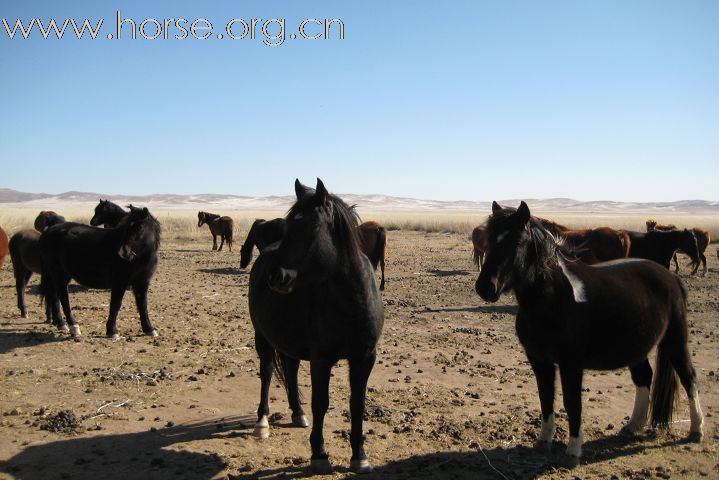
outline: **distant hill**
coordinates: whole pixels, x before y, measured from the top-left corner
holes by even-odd
[[[71,191],[58,194],[30,193],[0,188],[0,208],[59,209],[92,209],[99,199],[108,199],[122,205],[131,203],[159,210],[195,210],[212,209],[220,211],[286,211],[295,200],[295,196],[274,196],[256,197],[214,193],[186,195],[169,194],[133,195],[115,195],[99,193]],[[604,201],[590,201],[584,202],[566,198],[524,199],[533,210],[541,212],[555,212],[605,214],[632,214],[643,213],[656,215],[671,214],[719,215],[719,202],[699,200],[686,200],[671,202],[653,202],[649,203]],[[426,200],[384,195],[339,194],[348,204],[355,204],[362,210],[382,212],[436,212],[475,213],[484,214],[489,211],[491,202]],[[499,202],[504,205],[516,206],[520,200],[508,199]]]

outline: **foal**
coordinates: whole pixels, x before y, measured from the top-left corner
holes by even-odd
[[[677,373],[689,398],[691,422],[689,440],[700,441],[703,434],[703,417],[698,398],[696,376],[687,346],[686,291],[680,279],[655,262],[635,259],[616,260],[589,266],[573,259],[570,251],[533,216],[523,201],[518,209],[500,207],[495,201],[488,223],[489,249],[484,266],[476,282],[475,290],[485,300],[495,303],[505,291],[513,290],[519,305],[516,320],[517,334],[536,377],[542,413],[542,424],[537,446],[545,449],[550,446],[555,432],[554,417],[555,366],[559,367],[565,409],[568,415],[570,436],[567,453],[571,467],[578,465],[582,450],[581,409],[582,376],[585,369],[605,370],[629,367],[636,391],[633,413],[623,432],[632,435],[644,430],[651,405],[651,425],[668,426],[672,415]],[[650,351],[658,344],[656,373],[650,402],[650,389],[653,373],[647,358]]]

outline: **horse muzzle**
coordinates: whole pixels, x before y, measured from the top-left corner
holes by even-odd
[[[493,303],[499,300],[501,289],[500,291],[498,277],[496,276],[490,278],[484,277],[480,274],[475,284],[475,292],[484,300]]]
[[[290,269],[286,269],[282,267],[278,267],[271,272],[268,279],[269,288],[280,294],[290,294],[292,291],[295,285],[297,277],[297,270]]]
[[[93,217],[90,221],[90,225],[96,227],[100,225],[100,223],[96,217],[94,215]]]

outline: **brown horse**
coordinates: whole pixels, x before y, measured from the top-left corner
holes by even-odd
[[[692,231],[696,238],[699,257],[698,261],[692,261],[689,265],[692,269],[691,275],[695,275],[701,262],[703,265],[703,270],[702,275],[705,275],[707,271],[707,263],[705,253],[704,255],[706,249],[711,242],[711,237],[708,231],[698,228],[693,228]],[[646,220],[646,227],[647,233],[654,230],[665,231],[677,231],[678,229],[674,224],[659,224],[653,219]],[[679,273],[679,266],[676,251],[673,257],[673,259],[675,266],[675,273]],[[678,250],[678,253],[687,253],[682,250]]]
[[[384,291],[385,285],[385,264],[387,248],[386,231],[384,227],[378,223],[373,221],[368,221],[361,224],[357,227],[362,251],[369,259],[374,269],[379,265],[381,270],[381,281],[379,289]]]
[[[488,249],[487,234],[487,230],[485,225],[481,225],[474,228],[472,232],[471,238],[473,246],[473,261],[476,266],[479,272],[484,262],[484,256]]]
[[[0,270],[2,267],[6,256],[7,256],[9,249],[9,244],[8,237],[5,231],[0,227]]]
[[[628,257],[631,243],[629,236],[627,232],[606,227],[600,227],[588,229],[571,229],[553,221],[537,217],[538,221],[553,234],[562,236],[568,245],[575,248],[578,258],[588,265]]]
[[[37,231],[42,232],[47,228],[56,224],[66,222],[65,218],[53,211],[41,211],[36,218],[34,222],[34,227]]]
[[[213,236],[213,245],[212,250],[221,251],[225,241],[227,241],[229,251],[232,252],[233,234],[234,223],[231,217],[227,216],[223,216],[201,211],[198,214],[198,227],[200,227],[204,224],[207,224]],[[217,245],[217,238],[218,234],[221,238],[219,249]]]

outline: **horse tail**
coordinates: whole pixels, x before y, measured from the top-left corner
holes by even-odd
[[[277,350],[274,350],[273,365],[274,369],[274,373],[277,378],[284,389],[286,394],[289,395],[289,390],[286,373],[286,365],[283,356],[278,353]],[[300,401],[303,401],[303,397],[301,392],[298,387],[298,396]]]
[[[631,239],[626,231],[619,231],[619,237],[620,243],[622,247],[623,254],[622,258],[626,258],[629,257],[631,246]]]
[[[676,277],[681,295],[681,302],[675,308],[670,318],[666,333],[660,342],[657,351],[654,379],[650,406],[652,427],[661,427],[668,428],[672,420],[674,408],[677,397],[677,376],[671,362],[670,352],[677,349],[676,343],[686,339],[686,335],[678,335],[676,331],[686,331],[686,316],[687,290],[680,279]]]
[[[226,240],[230,249],[230,251],[233,243],[233,236],[234,224],[233,220],[229,220],[231,221],[227,222],[225,236],[226,234]]]
[[[370,259],[372,263],[373,268],[376,269],[380,261],[385,258],[386,252],[386,231],[384,227],[378,226],[376,230],[376,236],[377,234],[374,250]]]

